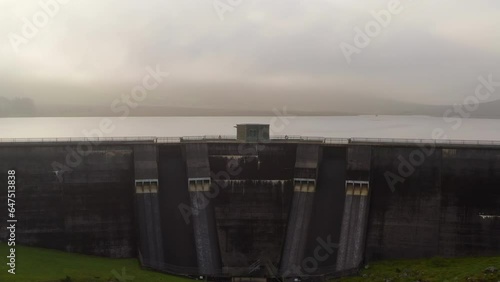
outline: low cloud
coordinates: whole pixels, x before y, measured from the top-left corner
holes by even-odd
[[[8,98],[0,96],[0,117],[24,117],[37,116],[37,112],[35,104],[33,100],[29,98],[18,97],[12,98]]]
[[[131,0],[89,1],[68,0],[28,42],[19,46],[19,52],[14,51],[9,40],[9,33],[22,34],[24,18],[31,19],[40,10],[39,1],[0,0],[0,92],[9,102],[21,97],[31,99],[31,104],[23,100],[18,110],[2,105],[1,116],[65,115],[112,115],[109,104],[132,87],[142,78],[145,67],[159,65],[171,74],[168,81],[150,95],[133,115],[153,113],[214,114],[237,114],[271,114],[272,108],[286,105],[291,112],[310,114],[350,114],[410,112],[414,114],[427,114],[429,107],[459,103],[474,90],[477,77],[490,74],[500,80],[500,33],[496,32],[500,19],[496,14],[500,7],[500,2],[488,0],[461,3],[445,0],[439,2],[427,0],[401,1],[405,8],[401,13],[392,16],[391,24],[371,40],[370,44],[348,64],[339,47],[340,42],[352,42],[356,27],[363,27],[372,19],[372,12],[385,8],[391,0],[378,0],[361,2],[341,0],[301,0],[289,1],[245,0],[225,13],[222,22],[213,6],[214,1],[185,0],[181,1],[150,0],[147,4]],[[146,107],[156,107],[154,112]]]

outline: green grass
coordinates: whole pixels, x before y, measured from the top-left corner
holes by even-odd
[[[22,246],[16,246],[16,273],[14,276],[6,271],[10,268],[6,265],[10,247],[5,243],[0,243],[0,281],[44,282],[102,282],[119,281],[112,272],[114,270],[121,275],[124,268],[126,275],[134,276],[134,280],[126,280],[124,281],[179,282],[192,282],[193,280],[141,269],[139,262],[135,259],[114,259],[74,254],[53,250]],[[64,280],[67,276],[71,280]]]
[[[463,282],[496,282],[500,281],[500,257],[481,257],[449,258],[445,259],[436,257],[438,258],[411,260],[382,261],[369,264],[367,269],[364,269],[356,276],[333,280],[333,281],[352,282],[384,281],[397,282],[413,282],[417,281],[424,282]],[[484,272],[489,267],[494,267],[498,270],[493,273]]]
[[[141,269],[137,259],[113,259],[67,253],[53,250],[21,246],[16,246],[16,275],[8,274],[7,258],[9,247],[4,243],[0,243],[0,281],[45,282],[111,282],[120,281],[112,274],[113,269],[120,274],[124,268],[127,275],[134,276],[134,280],[124,280],[132,282],[140,281],[155,282],[187,282],[194,281],[188,279]],[[382,281],[387,282],[453,282],[457,281],[472,282],[500,282],[500,257],[468,257],[448,259],[439,258],[412,260],[384,261],[370,264],[368,269],[363,269],[357,276],[338,279],[333,281],[354,282]],[[494,267],[498,270],[494,273],[485,273],[485,268]],[[71,280],[64,280],[67,276]]]

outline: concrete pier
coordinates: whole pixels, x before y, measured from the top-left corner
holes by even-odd
[[[353,269],[359,266],[363,259],[367,220],[368,214],[370,168],[371,152],[371,147],[367,146],[354,146],[348,148],[347,159],[347,179],[345,185],[345,199],[340,238],[336,269],[339,271]]]
[[[210,170],[208,158],[208,151],[207,144],[186,144],[185,149],[185,155],[187,167],[188,189],[190,196],[193,213],[192,217],[193,221],[194,235],[199,269],[199,273],[205,275],[214,275],[222,273],[221,264],[221,259],[216,228],[213,204],[210,200],[211,197],[210,192],[211,183]]]
[[[158,195],[159,183],[158,179],[157,156],[157,150],[156,146],[146,145],[135,145],[134,150],[135,184],[136,207],[139,230],[139,255],[143,265],[154,268],[160,269],[164,261],[163,254],[163,247]]]
[[[281,276],[291,276],[300,275],[306,246],[312,209],[316,187],[318,168],[321,156],[321,150],[319,146],[315,145],[297,145],[296,161],[294,173],[294,190],[291,209],[289,217],[285,242],[280,269]]]

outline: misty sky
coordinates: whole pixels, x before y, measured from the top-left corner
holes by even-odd
[[[364,29],[366,24],[373,20],[372,11],[386,10],[390,1],[306,0],[221,0],[144,1],[118,0],[99,1],[67,0],[32,37],[13,48],[12,36],[23,36],[24,17],[31,23],[35,14],[44,11],[37,0],[0,0],[0,101],[28,101],[37,107],[78,105],[88,107],[100,106],[108,108],[112,102],[143,82],[147,67],[158,68],[170,74],[157,88],[149,91],[141,106],[162,106],[186,108],[230,108],[236,110],[254,108],[272,114],[272,109],[286,106],[292,110],[345,112],[352,108],[362,110],[373,106],[373,101],[392,101],[429,105],[460,104],[466,96],[474,94],[478,76],[492,75],[500,82],[500,2],[492,0],[460,1],[400,0],[401,12],[392,16],[390,22],[348,63],[339,46],[343,42],[354,45],[355,28]],[[488,100],[500,100],[499,90]],[[20,103],[30,108],[30,103]]]

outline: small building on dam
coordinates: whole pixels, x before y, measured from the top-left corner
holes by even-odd
[[[340,139],[291,136],[269,136],[268,125],[237,125],[237,136],[214,136],[167,138],[133,138],[6,140],[0,142],[0,178],[6,180],[8,170],[16,170],[16,241],[21,244],[113,258],[137,258],[144,267],[167,273],[194,277],[205,276],[218,279],[257,277],[319,280],[356,271],[363,263],[382,259],[500,255],[500,141],[466,141],[387,139]],[[7,181],[3,181],[0,197],[0,210],[7,211]],[[8,240],[7,229],[1,228],[0,241]],[[7,222],[7,213],[1,212],[0,221]]]

